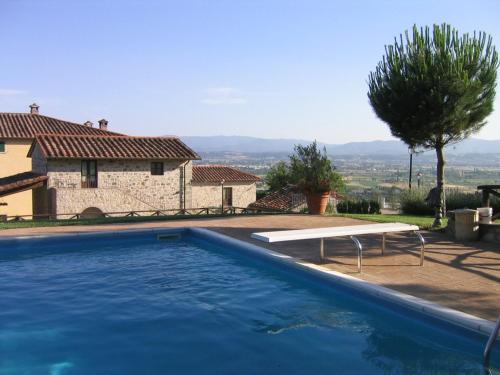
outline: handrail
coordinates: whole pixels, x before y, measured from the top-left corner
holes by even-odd
[[[423,266],[424,262],[425,252],[425,243],[426,243],[424,238],[419,231],[414,231],[415,234],[419,240],[420,244],[420,266]]]
[[[362,271],[362,249],[363,251],[362,245],[358,238],[355,236],[350,236],[350,238],[353,242],[357,249],[357,262],[358,272],[361,273]]]
[[[490,335],[485,347],[483,355],[483,364],[485,368],[489,368],[491,350],[495,341],[496,341],[500,328],[500,315],[497,319],[496,324],[493,330]]]

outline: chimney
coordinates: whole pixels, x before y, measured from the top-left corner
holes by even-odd
[[[29,106],[30,110],[30,113],[33,114],[39,114],[39,106],[35,103],[34,103]]]
[[[82,125],[89,127],[93,127],[93,123],[91,121],[87,121]]]
[[[104,119],[102,119],[98,121],[99,125],[99,129],[101,130],[105,130],[106,131],[108,127],[108,121]]]

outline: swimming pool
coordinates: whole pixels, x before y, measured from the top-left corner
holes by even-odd
[[[347,287],[324,282],[322,278],[238,248],[236,241],[216,241],[201,230],[153,231],[27,239],[0,241],[0,304],[0,374],[43,374],[60,375],[83,374],[327,374],[481,374],[481,355],[486,337],[383,302]],[[498,363],[499,351],[495,350],[492,361]]]

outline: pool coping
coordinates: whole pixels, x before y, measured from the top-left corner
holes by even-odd
[[[308,262],[241,240],[205,228],[191,227],[178,227],[176,228],[144,228],[95,232],[65,233],[22,236],[8,236],[0,238],[0,244],[39,238],[45,239],[79,237],[100,237],[113,236],[120,237],[128,234],[147,233],[185,233],[211,240],[215,242],[237,247],[250,253],[256,254],[293,268],[308,272],[357,291],[368,294],[368,295],[399,306],[452,325],[457,326],[484,336],[490,335],[494,328],[494,322],[476,316],[452,309],[431,301],[404,293],[348,275]]]
[[[494,328],[494,322],[479,317],[446,307],[436,303],[382,286],[374,284],[368,281],[364,280],[308,262],[234,238],[203,228],[189,228],[190,233],[198,233],[229,244],[244,248],[252,252],[257,252],[276,261],[284,263],[296,268],[305,269],[311,272],[324,276],[341,284],[369,295],[406,308],[417,312],[480,334],[486,336],[490,335]]]

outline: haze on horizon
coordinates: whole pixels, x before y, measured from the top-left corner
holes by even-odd
[[[249,1],[233,0],[205,1],[71,0],[2,0],[0,4],[0,41],[4,56],[0,61],[0,112],[27,112],[29,103],[38,102],[42,114],[82,123],[87,120],[109,119],[111,130],[134,135],[238,135],[273,138],[317,139],[322,142],[336,144],[349,142],[392,139],[387,126],[376,118],[366,97],[368,75],[383,55],[385,45],[414,24],[421,25],[448,22],[462,33],[482,30],[492,35],[495,44],[500,50],[500,3],[496,0],[460,1],[360,1]],[[495,111],[488,119],[488,124],[475,137],[485,139],[500,139],[500,92],[496,93]]]

